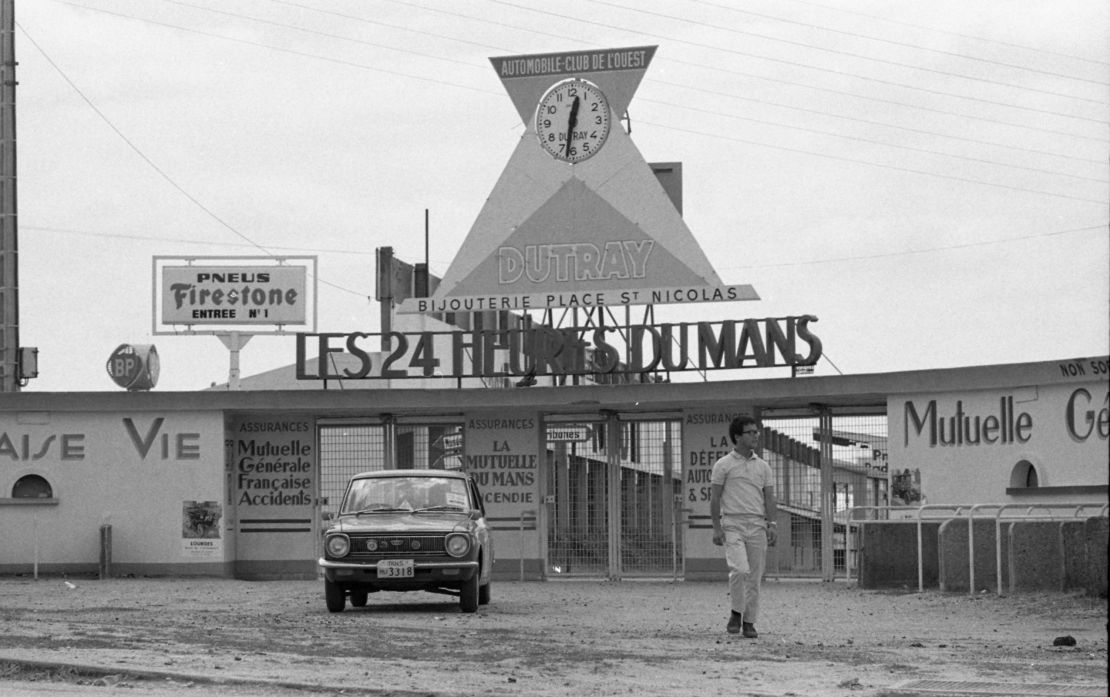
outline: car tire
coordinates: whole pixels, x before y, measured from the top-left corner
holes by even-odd
[[[480,588],[479,583],[479,573],[475,573],[473,577],[461,585],[459,597],[461,610],[465,613],[472,613],[477,611],[479,604],[479,592]]]
[[[491,591],[492,581],[484,585],[480,585],[478,591],[478,601],[479,605],[488,605],[491,600]]]
[[[364,607],[367,605],[368,597],[368,592],[363,590],[352,590],[349,595],[350,603],[353,607]]]
[[[343,611],[346,603],[345,592],[343,588],[332,582],[324,580],[325,600],[327,608],[330,612],[337,613]]]

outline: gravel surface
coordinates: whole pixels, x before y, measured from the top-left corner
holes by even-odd
[[[421,593],[378,593],[367,606],[332,615],[324,606],[322,582],[144,578],[108,579],[0,577],[0,693],[49,680],[73,690],[87,684],[89,694],[192,694],[534,695],[905,695],[904,686],[918,680],[1105,685],[1107,665],[1107,600],[1068,594],[1026,594],[1007,597],[864,591],[841,582],[778,581],[765,583],[758,640],[725,634],[728,606],[726,583],[554,581],[544,583],[494,582],[492,603],[473,614],[461,614],[455,598]],[[1062,636],[1074,636],[1075,646],[1053,645]]]

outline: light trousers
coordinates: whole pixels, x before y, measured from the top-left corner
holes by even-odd
[[[725,550],[726,560],[729,567],[729,586],[731,610],[743,615],[743,621],[754,624],[758,618],[760,586],[765,569],[767,546],[767,536],[765,528],[748,525],[732,525],[726,524],[722,526],[725,537]]]

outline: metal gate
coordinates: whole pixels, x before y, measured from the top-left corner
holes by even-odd
[[[325,520],[335,515],[350,476],[360,472],[387,469],[457,469],[461,467],[462,422],[454,420],[429,423],[430,419],[413,422],[400,420],[383,422],[358,421],[344,422],[321,422],[318,426],[320,461],[320,516]]]
[[[854,506],[887,505],[889,488],[887,468],[887,418],[884,410],[846,415],[830,413],[825,416],[779,417],[764,411],[761,444],[762,454],[775,472],[775,491],[779,512],[779,540],[768,553],[767,576],[815,576],[830,575],[823,558],[831,553],[833,574],[843,574],[846,564],[855,568],[857,546],[848,537],[846,525],[848,510]],[[832,535],[828,541],[822,536],[823,523],[831,527]]]
[[[548,556],[549,576],[581,576],[617,578],[628,576],[680,576],[682,572],[681,538],[676,513],[676,498],[681,488],[681,428],[678,419],[621,421],[614,415],[605,420],[547,421],[548,492],[554,499],[548,510]]]

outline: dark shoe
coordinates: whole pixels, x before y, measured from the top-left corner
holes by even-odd
[[[732,612],[728,623],[725,630],[730,634],[736,634],[740,633],[742,624],[742,618],[740,614]]]
[[[752,623],[744,622],[742,624],[742,634],[744,638],[758,638],[758,633]]]

